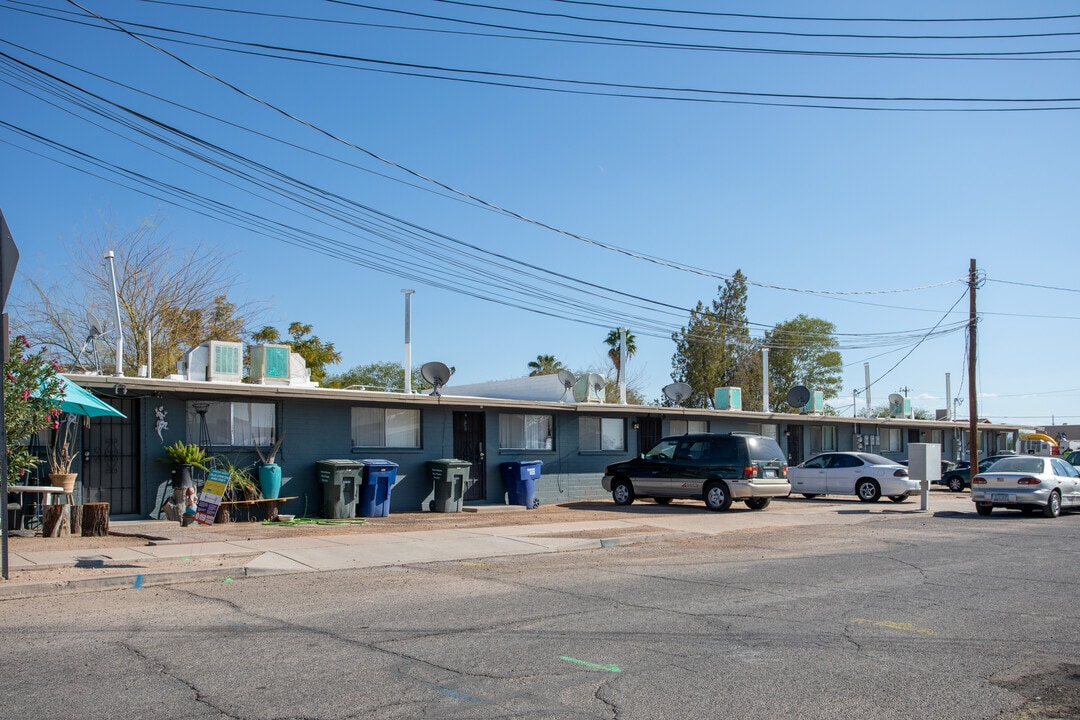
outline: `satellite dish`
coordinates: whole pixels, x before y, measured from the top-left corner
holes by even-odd
[[[793,407],[802,408],[810,401],[811,394],[809,389],[802,385],[798,385],[789,389],[786,398],[787,404]]]
[[[445,385],[454,371],[446,365],[440,362],[435,361],[426,363],[421,368],[421,374],[424,380],[433,386],[434,389],[431,395],[440,395],[439,389]]]
[[[577,380],[576,376],[570,370],[560,369],[557,375],[560,382],[564,388],[563,394],[560,398],[560,403],[564,400],[566,393],[573,390],[573,387]]]
[[[684,382],[676,382],[665,386],[662,391],[668,399],[677,404],[689,397],[692,393],[692,389],[690,385]]]
[[[90,348],[93,357],[96,371],[100,373],[100,363],[97,351],[97,340],[105,335],[105,325],[94,315],[87,310],[85,316],[87,331],[87,336],[82,346],[75,357],[74,365],[79,365],[82,355]]]
[[[893,393],[888,396],[888,398],[890,405],[897,406],[902,406],[905,398],[901,395],[897,393]]]

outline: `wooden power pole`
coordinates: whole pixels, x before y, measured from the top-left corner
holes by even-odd
[[[977,472],[979,459],[978,412],[976,382],[977,336],[976,292],[977,284],[977,277],[976,260],[971,258],[969,272],[969,316],[968,339],[969,435],[969,458],[972,476]]]

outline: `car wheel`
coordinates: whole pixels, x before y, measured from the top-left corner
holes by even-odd
[[[721,482],[713,482],[706,486],[704,492],[704,501],[708,509],[715,512],[724,511],[730,508],[732,499],[725,484]]]
[[[772,498],[766,497],[764,498],[750,498],[745,501],[747,507],[753,510],[762,510],[769,506]]]
[[[624,506],[632,504],[635,499],[635,494],[631,485],[627,480],[617,480],[612,488],[612,494],[615,504]]]
[[[807,499],[813,499],[819,496],[819,494],[809,493],[805,493],[804,492],[803,497]]]
[[[653,499],[657,505],[669,505],[673,499],[669,497],[657,497]]]
[[[1060,496],[1056,490],[1051,492],[1047,503],[1043,508],[1043,516],[1049,518],[1054,518],[1059,516],[1061,511],[1061,503]]]
[[[962,492],[964,488],[964,483],[962,478],[958,476],[950,476],[947,481],[948,489],[953,492]]]
[[[895,495],[888,498],[895,503],[900,503],[905,501],[909,497],[906,495]]]
[[[865,479],[858,482],[856,488],[856,493],[861,501],[866,502],[877,502],[881,495],[879,485],[874,481]]]
[[[976,507],[977,513],[981,516],[990,516],[993,510],[993,505],[986,503],[976,503]]]

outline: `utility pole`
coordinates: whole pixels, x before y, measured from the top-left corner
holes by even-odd
[[[976,260],[971,258],[969,272],[969,312],[968,345],[969,430],[969,459],[972,470],[972,478],[977,470],[979,461],[978,413],[976,381],[977,336],[976,290],[977,286],[977,277]]]

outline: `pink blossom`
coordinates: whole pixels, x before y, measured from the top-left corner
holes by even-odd
[[[24,389],[22,393],[22,398],[24,401],[28,399],[30,395],[30,390],[28,389]]]

